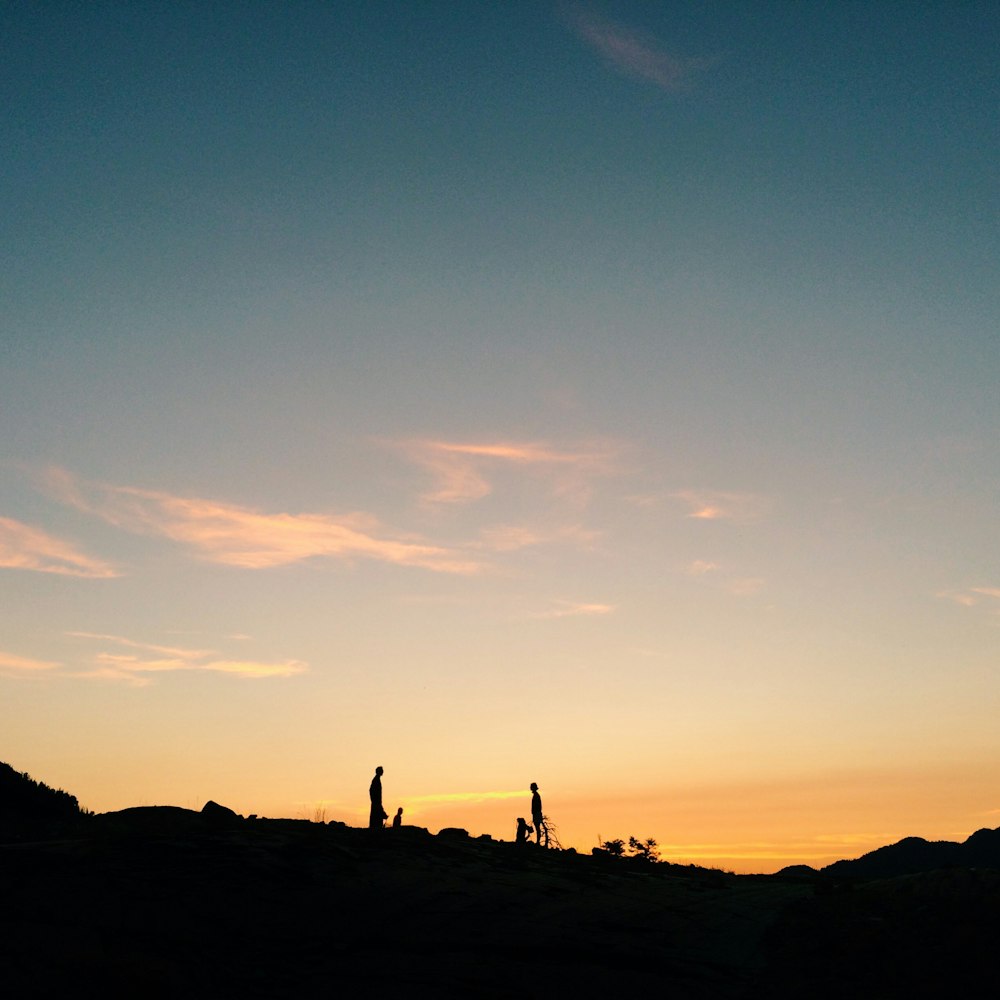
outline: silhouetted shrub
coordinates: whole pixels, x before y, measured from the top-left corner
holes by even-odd
[[[635,859],[650,863],[659,862],[659,849],[656,840],[650,837],[645,840],[641,840],[630,835],[627,847],[625,841],[621,838],[605,841],[599,846],[612,857]]]
[[[658,845],[655,839],[651,837],[643,841],[631,835],[629,841],[630,857],[650,863],[659,862],[659,852]]]

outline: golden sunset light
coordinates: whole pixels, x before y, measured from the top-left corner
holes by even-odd
[[[606,3],[416,4],[8,4],[4,14],[6,262],[0,284],[0,760],[76,797],[91,812],[218,803],[242,815],[368,825],[372,771],[381,764],[385,805],[411,825],[512,841],[536,781],[560,844],[587,856],[606,839],[655,838],[664,860],[753,875],[856,857],[907,836],[954,841],[999,824],[1000,448],[996,10],[989,5],[731,5]]]

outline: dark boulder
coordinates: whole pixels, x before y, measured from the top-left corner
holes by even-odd
[[[202,807],[201,814],[206,822],[215,827],[224,828],[232,827],[242,823],[242,817],[231,809],[210,800]]]

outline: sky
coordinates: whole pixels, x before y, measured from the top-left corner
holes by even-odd
[[[955,840],[1000,823],[1000,170],[1000,9],[994,3],[399,3],[15,3],[0,9],[0,759],[100,811],[163,803],[198,809],[210,798],[246,814],[366,823],[369,779],[381,764],[386,807],[411,823],[511,839],[536,781],[560,842],[586,852],[606,838],[655,837],[664,859],[754,873],[854,856],[909,835]]]

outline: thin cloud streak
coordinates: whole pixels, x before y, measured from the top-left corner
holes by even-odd
[[[82,553],[73,544],[57,538],[40,529],[8,517],[0,517],[0,568],[21,569],[53,574],[94,579],[112,578],[120,575],[110,564]]]
[[[675,92],[685,89],[693,73],[710,65],[710,60],[677,57],[669,53],[654,39],[598,15],[591,11],[576,9],[569,13],[569,23],[578,36],[600,54],[607,63],[623,74],[654,84],[665,91]]]
[[[690,575],[701,576],[718,570],[719,568],[717,563],[705,560],[694,560],[689,566],[687,571]]]
[[[986,587],[973,587],[971,589],[973,593],[996,599],[1000,599],[1000,588]]]
[[[591,548],[600,536],[598,532],[585,528],[581,525],[567,525],[554,529],[546,530],[514,525],[499,525],[483,530],[480,535],[480,546],[487,550],[500,553],[517,551],[526,548],[550,544],[568,544],[584,548]]]
[[[750,597],[760,593],[766,583],[764,577],[743,577],[735,576],[725,570],[717,563],[705,560],[695,560],[685,569],[688,576],[710,580],[716,587],[720,587],[732,596],[739,597]]]
[[[975,607],[981,605],[992,607],[995,612],[1000,613],[1000,591],[999,587],[974,586],[961,591],[941,591],[935,596],[948,600],[965,607]]]
[[[34,674],[51,670],[60,667],[59,662],[45,661],[21,656],[0,650],[0,674],[8,676],[12,673],[16,675]]]
[[[726,520],[744,522],[755,520],[763,515],[766,504],[764,498],[755,494],[707,490],[688,489],[672,492],[671,498],[681,501],[689,508],[688,518],[703,520]]]
[[[547,611],[534,613],[529,616],[534,619],[557,619],[569,617],[590,616],[601,616],[612,614],[616,609],[615,605],[596,603],[575,603],[567,601],[558,601],[557,607]]]
[[[287,660],[268,663],[245,660],[214,660],[199,665],[194,669],[236,675],[241,677],[252,678],[290,677],[306,672],[309,668],[304,662],[295,660]]]
[[[47,479],[49,487],[65,502],[132,533],[164,537],[188,546],[207,561],[247,569],[265,569],[319,557],[344,560],[361,558],[426,569],[439,573],[468,574],[480,571],[482,565],[449,548],[410,540],[381,537],[375,517],[359,513],[345,515],[268,513],[208,499],[177,496],[157,491],[84,482],[61,470],[50,470]]]
[[[979,603],[976,598],[968,594],[960,593],[955,593],[941,592],[937,596],[951,601],[957,604],[967,607],[973,607]]]
[[[494,487],[483,468],[502,466],[526,466],[540,469],[548,479],[556,494],[584,501],[589,496],[591,479],[613,473],[613,448],[607,444],[581,449],[559,449],[540,442],[510,442],[476,443],[435,440],[411,440],[394,443],[410,461],[426,469],[436,481],[435,487],[420,498],[427,503],[442,504],[466,503],[481,499],[491,493]]]
[[[275,662],[264,662],[247,659],[225,659],[213,650],[187,649],[140,642],[119,636],[73,631],[72,636],[89,640],[94,640],[154,654],[146,657],[137,654],[100,651],[92,657],[94,668],[73,674],[77,678],[120,681],[143,687],[153,682],[150,674],[183,671],[216,672],[250,679],[291,677],[306,672],[309,665],[299,660],[286,660]]]
[[[140,642],[116,635],[78,631],[72,631],[67,634],[73,637],[109,642],[128,647],[161,654],[173,658],[183,660],[195,660],[202,659],[213,654],[214,650],[203,650],[164,646]]]

